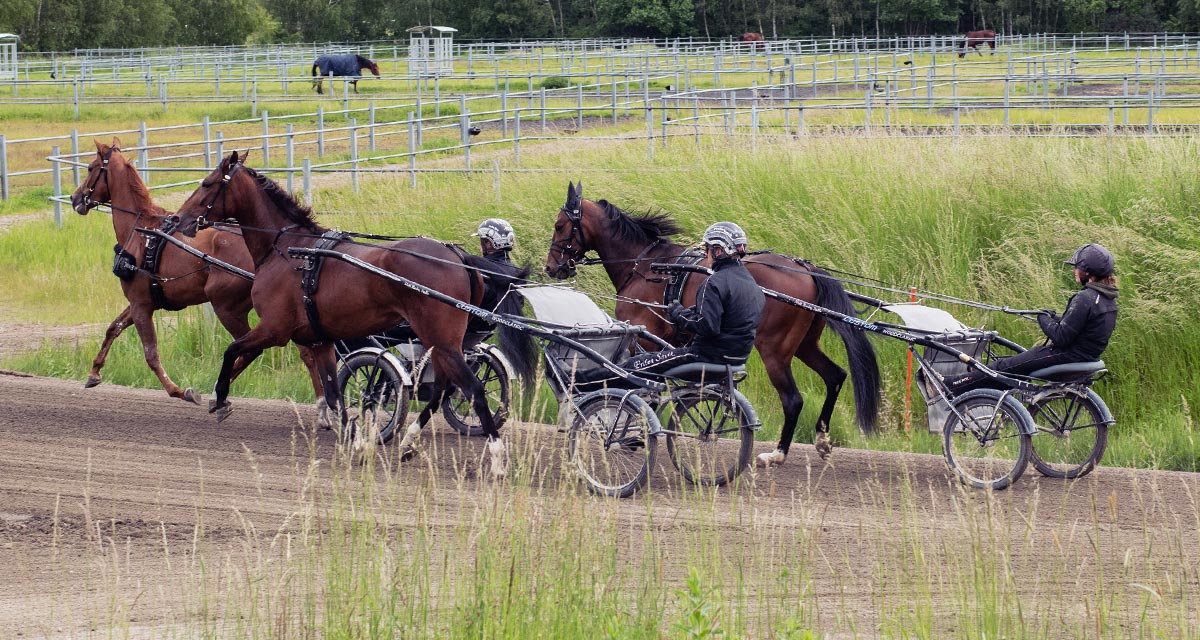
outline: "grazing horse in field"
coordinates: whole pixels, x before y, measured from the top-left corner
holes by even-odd
[[[148,190],[135,169],[120,152],[120,139],[114,138],[111,146],[96,142],[97,155],[89,165],[87,175],[71,197],[72,208],[82,216],[102,203],[110,206],[116,239],[114,273],[120,278],[123,293],[129,303],[110,325],[85,384],[88,389],[101,383],[100,373],[112,343],[129,326],[135,326],[140,336],[146,361],[170,396],[199,404],[199,395],[192,389],[182,389],[170,379],[160,363],[153,314],[159,309],[176,310],[210,301],[216,317],[233,337],[241,337],[250,331],[249,320],[251,282],[228,271],[208,264],[163,240],[135,232],[136,227],[159,229],[177,238],[180,232],[171,230],[175,218],[151,200]],[[195,238],[178,238],[199,251],[246,271],[253,271],[254,264],[240,235],[210,229]],[[301,357],[309,369],[318,401],[321,425],[329,425],[329,416],[311,352],[301,348]],[[239,374],[246,364],[240,361],[234,371]]]
[[[753,43],[752,48],[755,50],[761,51],[765,49],[764,37],[761,33],[755,32],[746,32],[741,35],[738,42],[749,43]]]
[[[341,76],[354,78],[348,82],[357,94],[357,81],[362,77],[364,69],[368,70],[376,77],[380,76],[378,64],[361,55],[351,54],[342,55],[326,55],[320,56],[313,62],[311,74],[314,78],[313,84],[318,94],[323,94],[323,79],[328,76]]]
[[[614,313],[619,319],[647,327],[648,331],[676,345],[687,341],[654,307],[663,305],[668,279],[651,273],[651,263],[677,261],[686,248],[667,239],[681,230],[665,213],[631,216],[605,200],[594,202],[581,198],[581,186],[569,185],[566,202],[558,213],[545,269],[549,276],[560,279],[574,276],[576,264],[590,251],[596,251],[619,296]],[[820,350],[819,338],[827,323],[824,317],[768,297],[754,342],[784,408],[784,422],[777,450],[757,457],[765,467],[785,461],[803,403],[789,366],[795,357],[817,372],[826,385],[826,397],[816,424],[815,444],[823,459],[833,450],[828,433],[832,411],[847,373]],[[851,316],[856,314],[842,285],[823,271],[800,260],[773,253],[747,255],[743,262],[759,285]],[[881,380],[873,346],[862,331],[836,321],[831,326],[842,339],[847,349],[855,398],[857,423],[864,432],[873,432],[877,419]],[[677,297],[682,304],[692,304],[704,276],[692,274]]]
[[[207,177],[179,210],[181,231],[194,234],[214,221],[237,220],[258,271],[250,294],[261,322],[227,348],[209,409],[221,421],[232,411],[228,399],[233,363],[240,357],[252,362],[263,350],[293,342],[313,349],[329,406],[338,408],[344,425],[346,416],[336,379],[335,341],[381,333],[405,320],[429,352],[436,380],[430,402],[408,429],[400,445],[402,458],[412,457],[421,431],[453,384],[470,399],[489,443],[494,476],[506,474],[506,455],[482,386],[463,356],[462,345],[468,322],[468,313],[338,258],[292,257],[289,247],[333,249],[463,302],[479,305],[485,289],[479,273],[465,267],[461,252],[433,239],[419,238],[376,244],[354,242],[317,224],[310,209],[301,205],[275,182],[241,163],[235,151]]]
[[[991,55],[995,55],[996,43],[996,33],[992,30],[979,30],[977,31],[968,31],[965,35],[964,39],[960,41],[958,47],[960,51],[958,55],[960,59],[965,57],[968,48],[972,49],[977,53],[982,56],[982,52],[979,51],[979,46],[985,44],[989,45],[991,49]]]

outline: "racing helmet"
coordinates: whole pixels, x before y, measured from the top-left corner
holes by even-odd
[[[747,252],[748,238],[742,227],[734,223],[725,221],[712,224],[705,231],[702,238],[705,244],[720,247],[728,256],[743,255]]]
[[[1074,252],[1070,259],[1066,260],[1065,264],[1076,267],[1097,278],[1107,278],[1113,274],[1115,265],[1114,257],[1106,248],[1098,244],[1091,243],[1081,247]]]
[[[490,241],[493,247],[498,250],[509,250],[513,248],[515,244],[515,233],[513,227],[505,220],[498,218],[489,218],[481,223],[478,228],[477,232],[471,235]]]

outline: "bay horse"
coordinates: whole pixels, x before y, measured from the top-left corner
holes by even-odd
[[[290,257],[289,247],[330,248],[330,232],[315,221],[312,210],[300,204],[274,181],[243,164],[235,150],[204,180],[179,209],[180,227],[185,234],[196,234],[211,223],[229,219],[238,223],[258,271],[250,294],[260,323],[228,346],[208,410],[222,422],[233,408],[228,399],[233,363],[240,357],[250,362],[269,347],[283,346],[289,341],[312,348],[329,406],[339,409],[343,425],[347,417],[336,381],[335,341],[381,333],[406,319],[422,344],[430,351],[435,374],[434,390],[428,404],[407,430],[400,446],[402,460],[414,455],[420,432],[453,384],[472,399],[472,405],[488,439],[494,476],[506,475],[505,450],[482,387],[463,356],[462,345],[468,322],[468,313],[338,259],[324,259],[319,268],[319,288],[307,294],[302,286],[306,259]],[[464,302],[478,305],[484,293],[481,275],[465,266],[460,253],[441,242],[421,237],[371,245],[339,240],[333,245],[336,250]],[[306,310],[306,298],[312,301],[312,311]]]
[[[112,344],[129,325],[137,328],[147,363],[170,396],[199,404],[200,396],[192,388],[182,389],[170,378],[161,365],[153,316],[158,309],[177,310],[209,301],[221,325],[236,339],[251,331],[249,321],[251,282],[228,271],[208,264],[163,240],[160,249],[148,249],[148,239],[133,229],[139,227],[162,230],[168,221],[174,222],[170,212],[155,204],[137,171],[120,151],[120,140],[114,137],[111,146],[95,141],[96,155],[89,165],[87,174],[70,198],[72,207],[79,215],[86,215],[98,205],[110,205],[116,238],[114,272],[121,271],[121,287],[128,304],[109,326],[85,383],[85,389],[94,387],[101,383],[101,372]],[[254,264],[240,235],[210,229],[192,238],[181,237],[177,230],[169,234],[202,252],[245,271],[253,271]],[[311,351],[302,347],[300,356],[308,368],[316,396],[320,426],[332,426]],[[239,362],[234,375],[241,372],[245,365]],[[153,272],[145,267],[153,263]],[[147,252],[153,256],[147,263]]]
[[[349,83],[357,95],[357,81],[362,77],[364,69],[369,70],[374,76],[379,77],[380,73],[378,64],[361,55],[351,54],[343,54],[339,55],[323,55],[318,57],[312,65],[313,84],[318,94],[323,94],[323,79],[328,76],[340,76],[352,78]]]
[[[965,57],[968,48],[972,49],[982,57],[982,54],[977,47],[986,43],[991,49],[991,55],[995,55],[996,43],[996,33],[992,30],[978,30],[976,31],[968,31],[958,45],[960,51],[958,55],[960,59]]]
[[[765,50],[765,40],[763,34],[756,32],[744,32],[739,38],[739,42],[746,43],[752,43],[752,49],[759,51]]]
[[[582,198],[582,186],[568,185],[567,200],[558,213],[545,268],[546,273],[557,280],[575,276],[575,267],[590,250],[596,252],[619,296],[614,313],[618,319],[645,326],[649,332],[677,345],[686,341],[654,306],[663,305],[667,279],[650,273],[651,263],[675,261],[686,248],[668,239],[682,230],[667,214],[630,215],[605,200],[594,202]],[[791,373],[791,358],[798,358],[823,378],[827,393],[816,424],[815,445],[823,459],[832,452],[829,424],[846,372],[820,350],[819,338],[826,325],[826,318],[768,297],[754,342],[783,405],[784,421],[777,450],[757,456],[760,465],[769,466],[785,462],[804,401]],[[759,285],[850,315],[857,314],[841,284],[816,267],[777,253],[749,254],[743,261]],[[846,346],[854,391],[857,423],[865,433],[872,433],[876,426],[880,393],[880,375],[873,347],[863,332],[836,321],[831,325]],[[692,305],[704,276],[692,273],[680,297],[681,304]]]

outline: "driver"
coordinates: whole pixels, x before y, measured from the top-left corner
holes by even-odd
[[[1116,324],[1118,288],[1114,274],[1115,262],[1111,253],[1100,244],[1088,244],[1078,248],[1065,264],[1074,267],[1073,277],[1082,290],[1073,295],[1061,317],[1052,311],[1043,311],[1038,316],[1038,322],[1047,339],[1046,343],[1016,355],[997,361],[992,367],[995,371],[1023,375],[1051,366],[1069,363],[1098,361],[1107,346]],[[980,385],[989,377],[984,373],[974,369],[965,375],[949,382],[955,395]]]
[[[485,291],[481,307],[488,310],[495,310],[501,299],[508,290],[510,285],[516,281],[524,278],[528,272],[514,263],[510,255],[515,246],[515,232],[511,224],[500,218],[489,218],[480,223],[476,232],[471,236],[479,238],[482,256],[489,262],[479,265],[485,285]]]
[[[661,373],[678,366],[694,362],[740,365],[745,363],[753,347],[756,331],[765,303],[765,295],[740,260],[746,254],[747,236],[739,226],[730,222],[719,222],[710,226],[703,234],[703,243],[714,273],[700,286],[694,307],[685,307],[676,303],[667,308],[670,320],[679,329],[693,334],[694,338],[688,345],[635,356],[620,363],[621,368],[638,373]],[[577,382],[596,382],[612,375],[601,367],[578,373]]]

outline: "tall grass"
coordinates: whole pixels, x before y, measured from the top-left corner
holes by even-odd
[[[561,469],[553,432],[526,430],[516,439],[515,480],[497,484],[473,481],[472,449],[428,440],[430,459],[399,467],[388,450],[360,465],[345,452],[316,447],[314,434],[298,428],[293,439],[293,477],[273,477],[270,494],[250,487],[244,509],[218,524],[198,514],[192,531],[164,525],[159,559],[114,543],[124,534],[121,521],[90,528],[86,553],[95,597],[86,600],[93,619],[127,637],[138,592],[169,596],[160,620],[140,614],[138,637],[509,638],[816,638],[820,637],[995,638],[1195,637],[1198,575],[1195,542],[1196,503],[1170,505],[1178,524],[1170,531],[1130,526],[1128,516],[1159,523],[1161,501],[1179,487],[1135,482],[1138,501],[1069,508],[1038,495],[963,491],[900,469],[861,475],[855,489],[830,500],[833,484],[818,481],[777,497],[769,476],[749,477],[731,490],[698,491],[678,486],[675,475],[655,478],[655,490],[628,501],[593,499]],[[176,566],[169,585],[152,575],[137,577],[156,563]],[[293,502],[280,510],[279,483],[290,483]],[[202,496],[196,514],[212,510]],[[256,469],[258,461],[247,451],[245,462]],[[57,563],[77,562],[75,552]]]
[[[840,138],[763,140],[752,150],[725,142],[671,143],[649,159],[645,142],[555,142],[521,158],[524,172],[474,176],[422,175],[415,190],[403,178],[365,181],[358,195],[345,187],[317,189],[313,195],[323,223],[345,229],[466,241],[480,220],[497,215],[512,221],[518,232],[517,258],[539,265],[545,260],[552,222],[564,199],[567,179],[583,180],[585,198],[609,200],[628,211],[663,210],[674,214],[688,231],[682,240],[693,241],[712,220],[735,220],[749,230],[752,248],[773,248],[864,278],[1022,308],[1061,309],[1074,288],[1062,260],[1081,244],[1100,241],[1115,253],[1122,292],[1118,328],[1104,357],[1113,373],[1097,387],[1117,417],[1105,463],[1189,470],[1200,468],[1194,433],[1200,394],[1193,381],[1200,336],[1193,320],[1200,296],[1198,193],[1200,185],[1189,168],[1197,164],[1194,140],[975,138],[969,139]],[[42,223],[26,224],[0,237],[0,268],[13,275],[0,304],[18,315],[54,323],[111,320],[123,303],[109,270],[112,232],[94,215],[85,220],[72,216],[63,232]],[[846,446],[938,451],[937,438],[927,436],[918,394],[910,434],[904,424],[904,353],[899,342],[875,341],[884,370],[886,399],[882,438],[864,440],[853,427],[850,389],[844,389],[832,427],[836,441]],[[161,326],[164,334],[179,333],[184,349],[162,348],[167,368],[196,381],[212,380],[225,337],[198,313]],[[279,372],[256,365],[233,387],[236,394],[309,396],[293,352],[274,352]],[[93,344],[73,348],[55,344],[10,360],[5,366],[81,378],[91,359]],[[756,359],[745,388],[765,424],[762,438],[777,437],[781,419],[778,401]],[[1021,319],[964,308],[950,309],[967,324],[995,328],[1026,346],[1041,338],[1037,327]],[[122,348],[111,356],[112,381],[157,387],[137,348]],[[817,376],[799,364],[794,368],[806,400],[797,441],[808,441],[825,389]],[[612,293],[601,270],[584,270],[578,285],[594,292]],[[844,363],[844,348],[830,334],[823,348]],[[500,152],[491,156],[507,169],[512,157]]]

